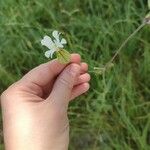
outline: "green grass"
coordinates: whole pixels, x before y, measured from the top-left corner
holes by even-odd
[[[150,80],[149,76],[150,72],[150,27],[144,27],[125,47],[115,61],[115,66],[103,76],[93,73],[93,67],[98,67],[102,64],[104,64],[111,58],[115,51],[126,38],[131,33],[138,27],[147,11],[147,5],[146,0],[118,0],[42,0],[0,0],[0,93],[12,83],[21,77],[32,68],[48,60],[43,55],[45,49],[41,46],[40,41],[45,34],[50,34],[55,29],[64,32],[69,43],[67,49],[71,52],[75,52],[80,53],[83,59],[88,63],[92,78],[90,91],[86,94],[70,104],[69,113],[71,127],[70,150],[75,150],[79,149],[86,150],[146,150],[150,149]]]

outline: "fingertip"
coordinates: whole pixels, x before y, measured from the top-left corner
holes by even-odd
[[[86,73],[82,74],[78,77],[78,78],[75,84],[76,85],[83,84],[81,83],[89,82],[91,78],[90,74]]]
[[[79,54],[75,53],[76,54],[71,54],[71,63],[78,63],[78,65],[81,61],[81,56]]]
[[[90,86],[91,85],[87,82],[88,83],[85,83],[78,85],[75,87],[74,87],[72,91],[70,100],[72,100],[77,97],[85,93],[89,90]]]
[[[85,74],[86,78],[86,82],[89,82],[91,79],[91,77],[89,73],[87,73]]]
[[[87,72],[88,70],[88,64],[84,62],[81,63],[82,72]]]
[[[87,92],[89,90],[90,86],[91,85],[87,82],[88,83],[83,83],[82,85],[84,93],[85,92]]]
[[[71,56],[73,57],[77,57],[81,58],[80,54],[76,53],[72,53]]]

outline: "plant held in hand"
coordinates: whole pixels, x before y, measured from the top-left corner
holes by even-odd
[[[65,44],[67,44],[67,42],[65,38],[60,38],[61,33],[55,30],[55,31],[52,32],[52,35],[54,39],[53,39],[50,37],[46,35],[41,41],[41,44],[47,47],[49,50],[45,52],[45,56],[48,58],[52,57],[50,58],[52,58],[54,53],[56,52],[56,55],[59,62],[63,64],[69,63],[70,61],[71,56],[69,52],[64,49],[63,49]]]

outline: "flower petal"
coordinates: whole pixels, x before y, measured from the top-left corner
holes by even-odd
[[[45,52],[45,57],[50,58],[51,54],[51,50],[49,50]]]
[[[55,40],[59,42],[61,40],[59,38],[61,33],[60,33],[56,30],[54,30],[52,34],[55,39]]]
[[[55,51],[55,49],[52,49],[45,52],[45,57],[50,58],[51,57],[52,58]]]
[[[56,46],[56,47],[61,48],[65,47],[62,45],[64,44],[60,44],[62,43],[56,40],[54,40],[54,42]]]
[[[51,59],[52,58],[54,53],[56,50],[54,49],[52,49],[50,55]]]
[[[67,43],[66,39],[62,38],[61,43],[62,44],[67,44]]]
[[[43,36],[45,37],[41,40],[41,44],[49,48],[50,50],[53,46],[54,48],[54,43],[50,37],[48,36]]]

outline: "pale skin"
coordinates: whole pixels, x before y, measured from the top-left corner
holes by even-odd
[[[67,150],[69,142],[69,123],[67,115],[67,111],[69,102],[75,98],[88,91],[89,87],[90,75],[86,72],[88,71],[88,67],[86,63],[81,62],[80,55],[76,54],[72,54],[70,63],[66,65],[61,64],[56,60],[51,61],[47,63],[41,65],[35,68],[28,73],[21,79],[12,85],[2,94],[1,99],[1,103],[3,120],[3,124],[5,147],[6,150]]]

